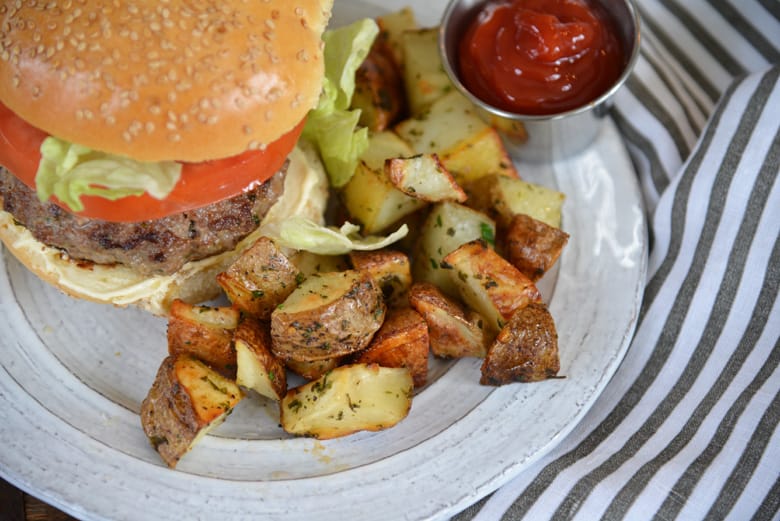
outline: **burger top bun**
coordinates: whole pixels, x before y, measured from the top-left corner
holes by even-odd
[[[332,0],[262,0],[242,1],[202,0],[190,2],[147,0],[119,2],[27,0],[0,4],[0,101],[25,120],[52,135],[102,151],[128,156],[141,161],[177,160],[194,162],[227,157],[268,144],[293,128],[318,101],[324,72],[321,37],[331,13]]]

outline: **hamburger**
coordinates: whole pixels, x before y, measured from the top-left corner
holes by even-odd
[[[333,3],[327,0],[224,2],[217,1],[116,3],[88,1],[1,3],[0,8],[0,240],[33,273],[74,297],[123,306],[136,305],[161,315],[176,297],[195,303],[218,295],[215,277],[271,225],[298,214],[321,221],[327,195],[327,181],[316,151],[299,140],[307,112],[317,105],[323,85],[324,66],[322,37]]]

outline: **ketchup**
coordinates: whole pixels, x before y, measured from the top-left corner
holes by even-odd
[[[460,44],[459,55],[460,77],[465,86],[476,96],[492,105],[509,112],[532,115],[542,115],[563,112],[576,108],[596,99],[613,85],[620,75],[625,65],[625,52],[616,36],[615,24],[606,13],[599,10],[587,0],[501,0],[488,3],[469,26]]]

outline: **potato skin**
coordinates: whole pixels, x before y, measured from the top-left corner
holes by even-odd
[[[382,131],[392,126],[401,117],[406,113],[406,107],[403,80],[399,67],[395,61],[392,49],[380,38],[375,42],[370,51],[355,73],[355,88],[351,104],[353,108],[361,109],[360,124],[367,127],[373,132]]]
[[[163,360],[153,384],[141,407],[141,420],[142,426],[151,444],[168,466],[173,468],[196,440],[201,431],[218,422],[227,415],[243,396],[236,385],[188,354],[170,355]]]
[[[290,359],[285,361],[286,368],[307,380],[316,380],[340,365],[343,357],[336,357],[334,358],[326,359],[308,362],[303,362]]]
[[[368,272],[380,287],[389,307],[402,307],[408,305],[408,293],[412,280],[409,258],[404,252],[394,250],[385,249],[374,251],[354,251],[349,254],[350,261],[355,269]]]
[[[559,229],[524,214],[517,214],[512,219],[503,238],[503,243],[507,259],[511,263],[534,282],[538,280],[555,264],[568,241],[568,234]]]
[[[386,307],[381,290],[369,273],[355,270],[329,273],[307,279],[295,292],[311,292],[311,297],[315,300],[321,296],[316,291],[322,291],[323,305],[306,305],[305,309],[291,310],[286,303],[272,313],[271,324],[272,348],[275,355],[285,360],[290,359],[303,362],[308,362],[332,358],[353,353],[366,347],[385,319]],[[335,298],[327,299],[327,280],[339,282],[337,278],[347,279],[348,287]],[[316,284],[323,284],[322,288],[317,288]]]
[[[299,271],[282,252],[272,239],[262,236],[248,249],[225,271],[217,274],[217,282],[224,290],[233,305],[243,312],[264,320],[268,320],[272,312],[295,288],[300,278]]]
[[[225,376],[231,378],[235,377],[236,369],[236,355],[232,340],[234,330],[239,320],[239,313],[236,309],[224,307],[218,308],[189,304],[177,299],[172,304],[168,320],[167,331],[168,348],[170,356],[187,353],[204,362]]]
[[[534,382],[556,377],[560,367],[556,329],[553,319],[546,306],[541,303],[532,303],[516,312],[502,329],[488,351],[482,366],[480,383],[484,385],[501,385],[514,382]]]
[[[414,383],[415,388],[422,387],[427,382],[429,343],[428,326],[419,313],[412,308],[395,308],[388,312],[387,317],[367,348],[356,354],[353,362],[366,364],[375,363],[383,367],[405,367],[410,370]]]

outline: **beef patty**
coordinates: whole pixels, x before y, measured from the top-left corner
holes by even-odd
[[[257,228],[263,217],[283,192],[287,163],[280,171],[264,183],[235,197],[200,208],[154,220],[130,223],[116,223],[76,216],[51,203],[40,203],[36,193],[0,166],[0,198],[4,210],[13,215],[14,219],[28,229],[39,242],[64,250],[71,258],[102,264],[125,264],[144,275],[170,274],[176,272],[187,262],[201,259],[233,249],[241,239]]]

